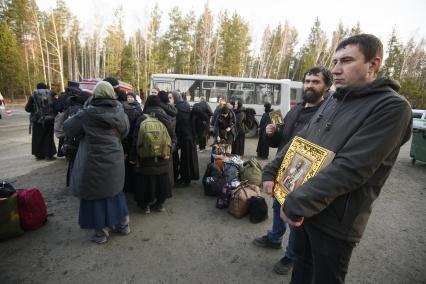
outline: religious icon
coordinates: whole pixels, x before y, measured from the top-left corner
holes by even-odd
[[[320,170],[328,165],[333,160],[335,153],[297,136],[293,140],[284,157],[275,180],[275,182],[273,190],[274,196],[280,204],[283,204],[285,199],[288,194],[295,190],[310,178],[316,175]]]
[[[279,111],[273,111],[269,112],[269,116],[272,124],[277,125],[283,124],[283,120],[281,111],[277,110]]]

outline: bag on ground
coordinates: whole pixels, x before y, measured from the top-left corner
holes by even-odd
[[[254,223],[258,223],[263,221],[267,219],[268,217],[268,208],[267,204],[265,200],[262,196],[254,196],[249,199],[248,204],[248,210],[249,218],[250,222]]]
[[[7,198],[14,194],[16,191],[12,184],[8,182],[4,181],[3,181],[1,182],[0,183],[0,198]]]
[[[226,185],[224,186],[223,186],[219,195],[219,196],[216,201],[216,207],[220,209],[223,209],[228,208],[231,196],[232,190],[232,189],[230,186]]]
[[[236,189],[232,190],[228,210],[230,214],[237,218],[241,218],[247,214],[248,210],[248,200],[252,197],[256,196],[260,196],[260,190],[258,186],[249,184],[243,181]]]
[[[207,166],[205,173],[202,180],[205,195],[208,196],[217,196],[220,194],[221,190],[226,183],[226,180],[222,173],[221,169],[214,163],[209,163]]]
[[[139,157],[144,158],[159,158],[168,159],[170,156],[172,142],[166,127],[163,123],[156,118],[152,116],[146,115],[147,118],[142,121],[139,130],[137,141],[137,152]]]
[[[251,160],[244,162],[243,169],[243,171],[241,175],[241,179],[242,181],[247,180],[249,184],[258,185],[256,186],[261,186],[262,182],[262,168],[258,161],[256,159],[252,158]]]
[[[26,231],[36,230],[40,227],[46,222],[47,218],[47,210],[46,205],[42,196],[38,189],[33,188],[31,189],[22,189],[18,190],[17,194],[19,213],[22,230],[23,229]]]
[[[17,195],[13,193],[13,195],[7,198],[0,198],[0,240],[14,237],[22,235],[24,232],[21,227],[20,220],[18,209]]]

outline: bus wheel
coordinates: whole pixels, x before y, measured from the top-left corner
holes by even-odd
[[[245,133],[245,137],[248,138],[252,138],[257,136],[258,128],[258,124],[256,120],[252,125],[252,127],[246,131],[248,132]]]

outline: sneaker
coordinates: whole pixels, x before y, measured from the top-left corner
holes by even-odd
[[[276,243],[272,242],[268,239],[267,235],[264,235],[264,236],[254,239],[253,243],[258,246],[262,247],[266,247],[274,249],[281,249],[281,243]]]
[[[130,234],[130,228],[128,224],[126,225],[119,225],[112,231],[115,233],[117,233],[122,235],[126,235]]]
[[[89,240],[98,244],[103,244],[107,242],[108,240],[108,235],[104,233],[106,232],[100,231],[96,231],[89,239]]]
[[[278,274],[281,275],[286,275],[290,274],[293,268],[293,260],[292,260],[285,256],[274,265],[273,271]]]
[[[147,214],[151,213],[150,207],[148,206],[146,207],[145,208],[145,212],[144,210],[145,214]]]

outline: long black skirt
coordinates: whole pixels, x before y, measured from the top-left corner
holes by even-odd
[[[53,124],[43,126],[42,124],[38,123],[32,123],[32,154],[38,158],[42,158],[51,157],[57,153],[56,148],[54,141],[54,129]]]
[[[232,154],[243,156],[244,155],[245,141],[245,134],[238,134],[234,142],[233,141],[232,150]]]
[[[170,182],[169,173],[167,173],[156,175],[145,175],[141,173],[138,173],[137,176],[138,183],[134,193],[135,200],[140,208],[144,208],[155,203],[159,204],[163,204],[166,199],[172,197],[171,185]]]

